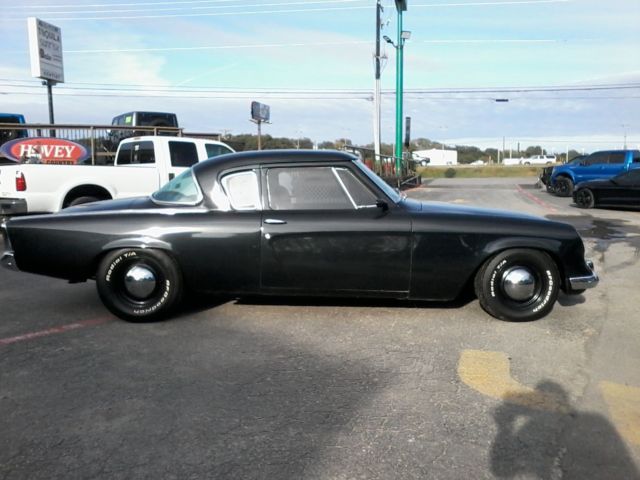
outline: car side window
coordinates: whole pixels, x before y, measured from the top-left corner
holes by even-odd
[[[376,206],[377,196],[359,180],[350,170],[343,168],[335,168],[334,170],[339,179],[342,183],[354,205],[357,208]]]
[[[614,164],[620,164],[624,163],[625,159],[626,156],[624,152],[614,152],[609,155],[609,162],[607,163]]]
[[[230,174],[222,178],[221,182],[224,190],[229,200],[231,207],[235,210],[255,210],[260,209],[260,198],[258,181],[258,177],[254,171],[244,171]]]
[[[635,163],[640,163],[640,151],[634,151],[633,154],[632,162]]]
[[[189,167],[198,162],[198,157],[196,145],[192,142],[176,141],[170,141],[169,146],[171,165],[174,167]]]
[[[130,143],[122,143],[119,147],[116,162],[119,165],[123,165],[130,164],[131,160],[132,144]]]
[[[223,154],[232,153],[232,151],[228,148],[223,145],[213,144],[205,144],[205,147],[207,158],[212,158]]]
[[[605,152],[601,152],[603,153],[595,153],[588,156],[584,161],[585,165],[588,166],[599,164],[607,163],[608,158],[608,154]]]
[[[271,168],[267,171],[267,183],[269,208],[277,210],[332,210],[351,209],[355,208],[342,186],[332,167],[305,167]]]

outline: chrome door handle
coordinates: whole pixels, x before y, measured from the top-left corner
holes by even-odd
[[[287,222],[283,220],[269,218],[264,220],[264,223],[269,224],[286,224]]]

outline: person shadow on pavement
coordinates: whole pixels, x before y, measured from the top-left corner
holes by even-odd
[[[491,451],[491,472],[498,478],[581,479],[640,480],[640,474],[625,444],[611,423],[603,415],[576,411],[570,404],[567,394],[560,384],[550,381],[542,381],[533,392],[515,392],[507,396],[494,414],[498,429]]]

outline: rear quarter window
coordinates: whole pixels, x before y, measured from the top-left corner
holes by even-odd
[[[171,163],[172,167],[189,167],[198,162],[198,157],[196,145],[192,142],[176,141],[169,141],[169,148]]]

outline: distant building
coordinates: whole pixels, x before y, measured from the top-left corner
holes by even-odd
[[[425,159],[429,159],[428,166],[435,166],[458,165],[458,155],[456,150],[429,149],[427,150],[418,150],[413,152],[413,160],[419,163]]]

